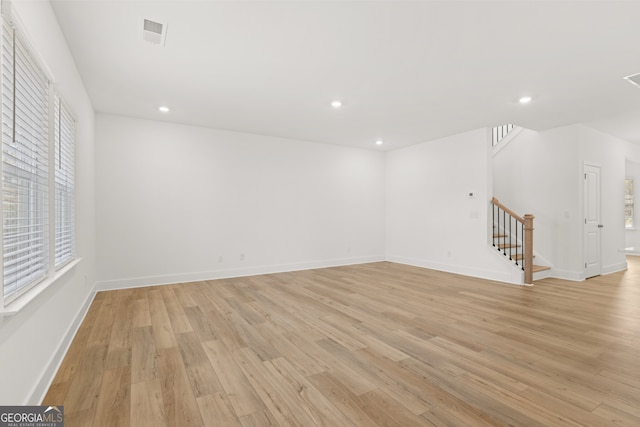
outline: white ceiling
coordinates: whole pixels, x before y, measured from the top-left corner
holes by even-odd
[[[640,91],[622,78],[640,72],[640,2],[632,1],[466,1],[375,1],[146,1],[52,0],[53,6],[96,111],[288,138],[372,148],[376,139],[384,139],[383,149],[393,149],[468,130],[510,122],[536,131],[574,123],[585,123],[622,138],[640,142]],[[165,47],[154,46],[139,39],[140,20],[144,18],[169,23]],[[522,94],[534,97],[529,105],[520,105],[517,101]],[[173,111],[163,115],[156,110],[160,104],[168,104]],[[339,111],[329,107],[334,98],[345,103]]]

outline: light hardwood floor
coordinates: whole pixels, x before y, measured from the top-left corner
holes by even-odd
[[[629,257],[630,270],[577,283],[550,279],[539,281],[534,287],[519,287],[385,262],[372,264],[98,293],[43,403],[65,406],[66,427],[113,426],[332,426],[640,426],[640,258]]]

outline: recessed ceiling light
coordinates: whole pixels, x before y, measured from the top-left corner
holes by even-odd
[[[533,97],[528,96],[524,96],[519,99],[519,103],[523,104],[527,104],[527,103],[531,102],[532,98]]]
[[[158,107],[158,110],[163,113],[168,113],[170,110],[170,108],[166,106],[162,106]]]
[[[342,106],[342,102],[339,100],[335,100],[331,102],[331,106],[334,108],[340,108]]]
[[[376,145],[382,145],[383,143],[383,141],[379,139],[380,140],[376,140]]]

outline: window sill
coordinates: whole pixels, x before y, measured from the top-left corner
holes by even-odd
[[[628,231],[637,231],[637,228],[635,227],[625,227],[625,230]]]
[[[34,300],[49,287],[53,285],[69,271],[81,262],[82,258],[76,258],[76,259],[66,264],[52,276],[45,279],[15,300],[4,307],[0,307],[0,318],[13,316],[18,313]]]

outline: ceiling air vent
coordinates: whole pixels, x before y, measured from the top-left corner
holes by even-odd
[[[146,41],[153,44],[158,45],[164,46],[165,42],[167,28],[167,24],[147,19],[142,19],[141,28],[141,36],[142,40]]]
[[[633,84],[637,86],[640,86],[640,73],[636,74],[625,77],[626,80]]]

